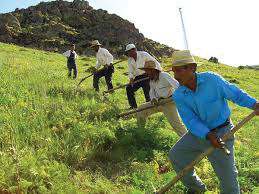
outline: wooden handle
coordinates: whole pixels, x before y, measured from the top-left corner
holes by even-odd
[[[78,86],[86,79],[94,75],[92,74],[94,73],[91,74],[87,76],[82,79],[81,80],[78,84],[77,86]]]
[[[171,96],[170,98],[162,99],[164,100],[157,105],[149,105],[151,106],[135,109],[134,109],[130,111],[123,113],[119,114],[118,117],[119,118],[133,114],[140,112],[144,110],[147,110],[153,108],[157,106],[163,105],[169,102],[172,102]]]
[[[82,79],[81,80],[78,84],[77,86],[78,86],[86,79],[94,75],[92,74],[94,73],[91,74],[87,76]],[[114,63],[112,64],[114,65],[118,63],[122,62],[125,60],[120,60]],[[100,71],[106,68],[106,67],[103,68],[99,70]],[[98,72],[98,71],[97,70],[97,72]]]
[[[114,88],[103,92],[104,93],[110,93],[118,89],[124,88],[125,87],[129,85],[129,83],[127,84],[123,84],[125,85],[118,86]],[[145,78],[138,80],[132,83],[135,84],[142,81],[147,80],[150,78],[146,77]]]

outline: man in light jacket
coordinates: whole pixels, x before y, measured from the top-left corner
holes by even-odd
[[[106,49],[101,47],[103,45],[101,44],[100,44],[98,40],[93,40],[90,47],[96,52],[96,62],[95,71],[93,74],[93,86],[97,92],[98,90],[99,92],[99,80],[101,77],[105,77],[105,79],[107,86],[108,90],[112,89],[113,88],[112,79],[112,74],[114,73],[113,58],[112,54]],[[99,68],[102,67],[101,69]]]
[[[141,109],[152,105],[156,105],[154,107],[137,113],[138,124],[141,126],[145,126],[146,118],[158,112],[163,112],[173,129],[180,137],[184,135],[187,131],[180,118],[175,105],[170,99],[174,90],[178,88],[179,84],[178,81],[171,77],[169,73],[163,72],[161,67],[156,65],[155,61],[146,61],[144,67],[139,69],[144,70],[150,79],[150,89],[149,93],[150,95],[151,101],[144,104],[139,107]]]
[[[137,103],[135,97],[135,92],[140,88],[144,89],[143,90],[146,102],[150,101],[149,90],[150,89],[149,85],[149,81],[148,77],[143,70],[140,70],[139,67],[143,67],[146,61],[153,60],[159,66],[160,66],[159,62],[153,57],[151,55],[144,51],[137,51],[136,46],[133,44],[128,44],[125,51],[127,56],[129,57],[128,60],[129,81],[129,85],[126,88],[127,96],[129,104],[131,109],[137,108]]]

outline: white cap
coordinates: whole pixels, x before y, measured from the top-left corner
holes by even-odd
[[[126,47],[125,52],[126,52],[132,49],[136,48],[137,47],[133,44],[128,44]]]

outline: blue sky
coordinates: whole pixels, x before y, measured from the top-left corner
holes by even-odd
[[[187,37],[190,50],[193,54],[208,58],[212,56],[218,57],[221,62],[233,65],[250,65],[259,64],[258,52],[259,38],[259,28],[258,24],[259,12],[258,13],[259,4],[259,0],[168,0],[88,0],[91,6],[96,9],[101,8],[106,10],[110,13],[115,13],[128,20],[134,23],[137,28],[147,37],[178,49],[185,49],[179,13],[177,8],[182,7],[183,11],[183,16],[187,33]],[[41,2],[42,0],[1,0],[0,13],[11,11],[17,7],[24,8]]]
[[[15,8],[27,8],[28,6],[35,5],[41,2],[43,0],[0,0],[1,1],[0,6],[0,13],[4,13],[9,12],[15,10]]]

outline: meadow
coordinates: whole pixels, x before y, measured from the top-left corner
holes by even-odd
[[[167,157],[170,149],[178,139],[177,135],[170,130],[170,126],[165,117],[161,114],[154,115],[149,119],[145,128],[138,128],[135,117],[120,120],[116,117],[119,113],[124,112],[128,107],[125,89],[118,90],[114,93],[104,97],[101,92],[97,93],[92,88],[92,78],[85,80],[78,88],[77,84],[81,78],[89,74],[88,69],[95,64],[95,58],[82,56],[78,59],[79,77],[76,81],[67,77],[66,58],[59,54],[37,50],[0,43],[0,77],[1,81],[0,96],[0,193],[86,193],[97,194],[130,193],[134,194],[151,193],[154,187],[159,188],[175,176]],[[259,120],[257,116],[247,124],[236,134],[235,151],[236,162],[239,173],[239,180],[243,193],[259,194]],[[215,64],[199,57],[195,58],[200,62],[199,71],[214,71],[246,91],[251,95],[259,99],[259,71],[251,69],[240,69],[221,64]],[[208,161],[204,160],[196,168],[197,172],[206,184],[211,194],[219,192],[219,183]],[[113,82],[115,87],[128,82],[127,73],[127,61],[116,64]],[[230,103],[232,110],[232,119],[235,124],[252,111]],[[184,186],[179,182],[169,193],[184,193]],[[164,174],[158,174],[159,166],[169,165],[170,171]],[[144,103],[144,98],[142,92],[138,90],[137,95],[138,104]],[[101,78],[100,87],[101,91],[106,90],[105,80]],[[162,64],[169,64],[172,59],[163,57]]]

